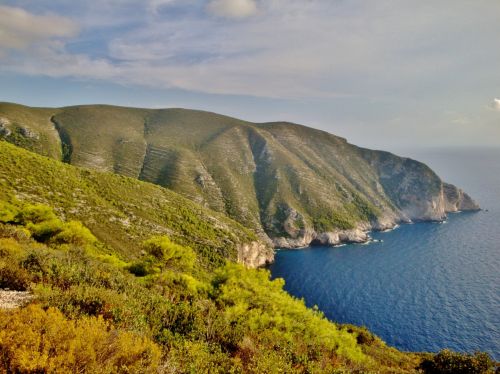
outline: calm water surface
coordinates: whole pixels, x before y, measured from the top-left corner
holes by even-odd
[[[373,238],[384,242],[365,245],[350,245],[336,248],[316,247],[303,250],[282,250],[277,253],[276,262],[271,266],[272,276],[285,278],[287,291],[298,297],[303,297],[308,305],[316,305],[332,320],[366,326],[390,344],[404,350],[417,351],[437,351],[446,347],[461,351],[484,350],[500,361],[500,150],[448,150],[406,154],[427,163],[444,179],[461,187],[472,195],[487,212],[452,214],[445,224],[426,223],[403,226],[389,233],[373,233]]]

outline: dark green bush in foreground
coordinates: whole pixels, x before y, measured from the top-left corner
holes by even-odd
[[[491,358],[487,353],[479,352],[472,354],[465,354],[453,352],[449,350],[442,350],[441,352],[429,359],[424,360],[419,367],[427,374],[480,374],[493,372],[494,363]]]

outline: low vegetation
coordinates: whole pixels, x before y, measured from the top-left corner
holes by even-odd
[[[118,331],[101,317],[87,317],[76,320],[68,320],[61,312],[54,308],[43,309],[40,305],[33,305],[10,313],[2,313],[0,321],[0,370],[19,373],[34,372],[70,372],[115,373],[126,370],[130,372],[153,372],[159,365],[161,354],[159,346],[150,340],[139,335],[124,331]]]

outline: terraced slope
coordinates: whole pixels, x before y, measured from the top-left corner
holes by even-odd
[[[178,243],[192,247],[199,254],[200,264],[203,268],[210,268],[224,264],[227,259],[242,262],[251,267],[255,267],[273,259],[272,249],[259,241],[254,233],[222,214],[206,209],[174,192],[155,185],[119,175],[74,167],[33,153],[0,140],[0,198],[5,201],[15,199],[32,203],[43,203],[54,207],[60,217],[82,221],[103,242],[115,253],[120,254],[125,260],[131,260],[140,255],[141,242],[153,235],[166,234]]]
[[[366,230],[390,228],[401,222],[444,219],[448,211],[478,209],[477,204],[461,190],[445,183],[424,164],[388,153],[360,148],[350,144],[344,139],[325,132],[286,122],[256,124],[208,112],[180,109],[151,110],[97,105],[49,109],[36,109],[5,103],[0,105],[0,115],[5,139],[38,152],[48,154],[48,149],[58,142],[48,142],[55,127],[58,131],[61,147],[60,158],[74,165],[114,172],[165,186],[205,206],[228,215],[258,233],[263,240],[271,238],[276,247],[300,247],[311,243],[334,244],[344,241],[363,241],[367,239]],[[13,125],[39,135],[27,145],[23,143],[23,137],[12,137]]]

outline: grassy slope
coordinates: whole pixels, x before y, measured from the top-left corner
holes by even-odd
[[[439,178],[419,162],[409,163],[404,159],[394,156],[386,157],[375,151],[364,150],[349,144],[343,139],[325,132],[289,123],[255,124],[208,112],[179,109],[152,110],[98,105],[70,107],[43,111],[45,118],[28,118],[30,114],[41,110],[5,103],[0,106],[0,118],[21,118],[21,113],[26,113],[24,125],[44,133],[43,126],[52,115],[66,141],[66,148],[72,151],[68,160],[75,165],[115,172],[165,186],[203,205],[227,214],[244,225],[258,231],[264,231],[272,237],[297,235],[300,229],[307,228],[326,231],[336,228],[350,228],[361,222],[366,222],[382,216],[395,217],[405,206],[415,201],[399,197],[411,195],[400,189],[408,167],[415,171],[420,184],[410,193],[419,195],[420,202],[430,200],[437,194],[428,186],[441,185]],[[389,161],[393,170],[400,168],[402,174],[384,180],[384,168],[372,163],[373,159]]]
[[[4,142],[0,140],[0,196],[5,199],[16,195],[18,199],[49,204],[61,215],[68,218],[81,220],[105,243],[126,258],[130,259],[138,255],[138,244],[153,233],[166,233],[178,242],[196,249],[205,264],[220,265],[227,258],[236,260],[236,246],[240,243],[248,243],[257,239],[253,233],[225,216],[201,207],[173,192],[152,184],[113,174],[78,168],[40,156]]]
[[[11,134],[6,137],[7,140],[19,146],[26,148],[43,155],[58,159],[62,158],[61,151],[61,143],[60,138],[51,120],[52,115],[56,113],[57,109],[31,108],[28,111],[26,106],[14,104],[5,105],[0,103],[0,123],[2,119],[7,121],[6,127],[10,130]],[[34,133],[36,137],[26,136],[23,132],[24,129],[28,129]]]

